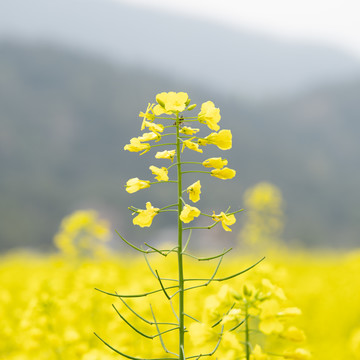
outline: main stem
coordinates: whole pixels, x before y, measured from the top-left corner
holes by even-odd
[[[249,321],[248,304],[246,300],[245,305],[245,340],[246,356],[246,360],[250,360],[250,347],[249,328]]]
[[[180,134],[180,123],[179,116],[177,113],[176,124],[176,144],[177,168],[178,190],[178,247],[177,251],[178,257],[178,268],[179,290],[179,315],[178,313],[179,321],[179,360],[185,360],[184,345],[184,334],[185,330],[184,321],[184,285],[183,262],[183,257],[182,228],[182,223],[180,219],[180,215],[182,210],[182,203],[181,199],[182,193],[182,176],[181,167]]]

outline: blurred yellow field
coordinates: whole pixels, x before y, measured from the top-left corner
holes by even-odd
[[[1,329],[0,358],[5,360],[36,359],[76,359],[93,360],[122,358],[99,341],[92,332],[96,333],[118,349],[142,357],[155,357],[161,354],[162,350],[158,339],[149,340],[140,336],[117,315],[112,304],[146,334],[156,334],[154,326],[145,324],[134,316],[118,298],[105,295],[93,289],[98,288],[111,292],[126,293],[140,293],[159,288],[159,284],[148,268],[142,257],[105,256],[97,260],[70,260],[60,255],[46,257],[23,253],[10,255],[1,258],[0,295]],[[244,284],[255,283],[262,279],[267,279],[283,289],[287,298],[286,305],[302,309],[302,314],[294,319],[296,326],[304,330],[307,340],[294,346],[305,348],[311,352],[314,359],[324,360],[333,359],[360,359],[360,279],[355,275],[360,273],[360,251],[341,254],[325,254],[305,252],[291,252],[283,250],[272,254],[253,270],[227,282],[231,288],[240,293]],[[142,316],[151,319],[150,302],[159,321],[171,318],[171,311],[167,307],[165,295],[161,291],[159,295],[128,301]],[[215,283],[192,293],[187,299],[186,312],[199,319],[204,316],[206,298],[219,292],[223,287],[223,283]],[[232,256],[221,265],[219,277],[244,269],[253,262],[254,257]],[[176,264],[170,259],[154,255],[149,258],[159,273],[176,274]],[[200,276],[210,276],[217,263],[203,264],[191,259],[187,264],[187,271]],[[263,348],[274,354],[283,347],[273,334],[265,338],[256,338]],[[210,358],[236,358],[226,354],[226,349],[220,346],[218,354]],[[177,337],[171,334],[165,334],[167,343],[176,343]],[[193,340],[186,338],[189,348],[193,345]],[[237,330],[237,336],[241,337],[241,325]],[[288,340],[285,347],[293,346]],[[194,322],[189,317],[187,325]],[[276,360],[282,357],[272,356]]]

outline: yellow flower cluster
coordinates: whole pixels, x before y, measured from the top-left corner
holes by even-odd
[[[189,332],[193,345],[207,352],[212,345],[221,338],[220,348],[217,353],[220,358],[242,359],[249,358],[253,360],[269,360],[274,356],[290,359],[307,360],[311,358],[311,352],[297,345],[306,341],[305,333],[290,322],[302,312],[297,308],[283,306],[286,300],[283,290],[277,286],[272,284],[269,279],[263,278],[259,283],[247,282],[240,291],[226,285],[222,286],[217,294],[207,296],[201,322],[196,322],[190,325]],[[268,341],[259,343],[257,332],[262,333]],[[295,344],[292,349],[288,347],[291,342]],[[276,352],[270,348],[276,344]],[[280,346],[280,340],[284,342],[284,346]],[[264,351],[264,344],[268,350]],[[228,340],[223,342],[224,338]]]
[[[183,92],[162,92],[156,96],[156,103],[148,104],[146,111],[139,114],[143,119],[141,130],[147,129],[151,131],[130,139],[130,144],[125,145],[124,149],[133,152],[139,152],[143,154],[153,147],[161,146],[161,144],[151,145],[151,141],[159,141],[164,136],[173,135],[165,130],[178,127],[178,133],[176,137],[176,142],[180,142],[182,146],[181,153],[186,149],[199,153],[203,153],[201,146],[212,144],[225,151],[232,148],[232,135],[230,130],[220,130],[219,122],[221,118],[220,111],[211,101],[204,102],[197,116],[184,118],[181,113],[193,110],[197,105],[190,105],[190,100],[188,94]],[[201,163],[205,168],[214,168],[207,172],[212,176],[224,180],[235,178],[236,171],[227,167],[228,161],[219,157],[207,159]],[[133,223],[141,227],[146,227],[150,226],[155,215],[164,210],[159,208],[153,208],[149,202],[146,210],[132,209],[137,215]],[[141,180],[136,177],[128,180],[126,184],[126,192],[131,193],[150,187],[153,183],[148,180]],[[201,214],[199,209],[184,203],[179,217],[183,223],[188,223]],[[234,213],[228,214],[221,211],[220,215],[207,215],[216,223],[221,222],[226,231],[232,230],[228,227],[236,222]],[[150,170],[158,182],[169,182],[169,170],[177,163],[166,167],[150,166]],[[176,157],[178,164],[185,164],[181,161],[176,149],[156,151],[155,158],[171,160],[172,163]],[[193,184],[186,188],[190,201],[195,203],[200,200],[201,186],[199,179]],[[198,137],[199,129],[183,125],[187,121],[196,121],[215,131],[204,137]],[[154,122],[157,120],[166,121],[167,119],[171,121],[173,125],[168,125]]]
[[[109,234],[110,234],[108,222],[100,218],[97,212],[93,210],[79,210],[64,218],[61,223],[59,231],[55,236],[54,241],[56,246],[65,254],[72,256],[87,256],[102,252],[105,249],[101,243],[109,240]]]
[[[283,204],[284,202],[280,190],[274,185],[267,182],[261,182],[246,190],[244,196],[244,206],[247,211],[246,221],[239,236],[241,241],[253,247],[259,246],[263,249],[267,247],[271,247],[275,245],[281,237],[284,226]]]

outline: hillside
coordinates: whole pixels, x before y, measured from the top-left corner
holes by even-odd
[[[0,40],[19,39],[23,41],[56,44],[87,52],[118,64],[134,64],[149,71],[155,71],[169,77],[206,87],[214,91],[224,92],[256,98],[298,93],[328,82],[360,75],[360,61],[344,52],[321,45],[287,41],[260,34],[245,31],[239,31],[214,23],[198,19],[172,15],[159,11],[142,10],[138,8],[108,0],[0,0]]]
[[[130,204],[141,206],[151,194],[147,190],[131,198],[122,188],[128,178],[149,176],[147,168],[153,161],[151,156],[143,156],[144,162],[138,160],[137,155],[123,152],[123,147],[131,137],[139,133],[138,114],[159,91],[187,91],[196,104],[211,98],[222,110],[222,127],[232,129],[234,140],[233,150],[227,156],[233,167],[238,170],[238,178],[229,182],[225,193],[219,192],[214,181],[209,181],[206,185],[211,190],[202,201],[202,206],[215,206],[221,198],[231,199],[230,204],[234,207],[242,207],[242,195],[245,188],[263,180],[271,181],[282,188],[287,204],[287,239],[297,239],[314,246],[350,246],[355,244],[360,228],[359,195],[360,169],[357,165],[360,153],[360,126],[358,120],[360,112],[360,80],[321,88],[300,97],[274,102],[250,104],[235,97],[224,97],[174,81],[153,72],[149,73],[135,67],[110,65],[97,59],[54,47],[7,44],[0,45],[0,195],[0,229],[1,249],[7,249],[16,246],[33,246],[49,248],[52,236],[63,216],[80,207],[96,207],[112,220],[114,227],[128,234],[132,229],[127,225],[131,216],[126,209]],[[161,201],[171,195],[171,189],[151,195]]]

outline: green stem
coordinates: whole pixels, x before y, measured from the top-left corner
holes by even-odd
[[[197,162],[189,161],[185,161],[187,162],[182,162],[182,164],[193,164],[202,165],[202,162]]]
[[[196,170],[193,170],[189,171],[183,171],[182,174],[189,173],[204,173],[211,174],[211,172],[209,171],[202,171]]]
[[[166,143],[162,144],[159,144],[151,145],[151,148],[162,146],[173,146],[177,144],[174,143]]]
[[[182,232],[183,232],[182,225],[182,221],[180,220],[180,216],[182,209],[182,173],[181,168],[180,135],[180,121],[179,116],[177,113],[176,124],[176,149],[177,159],[178,191],[178,249],[177,247],[178,262],[179,296],[179,312],[178,316],[179,320],[179,360],[185,360],[184,347],[184,336],[185,332],[184,315],[184,285],[183,262],[183,255]]]
[[[181,162],[181,164],[198,164],[202,165],[202,162]],[[167,169],[169,170],[171,168],[178,165],[178,163],[177,163],[170,165]]]
[[[249,335],[249,323],[248,319],[249,319],[248,307],[248,303],[246,301],[245,304],[245,340],[246,356],[246,360],[250,360],[250,345],[249,340],[250,342]]]

